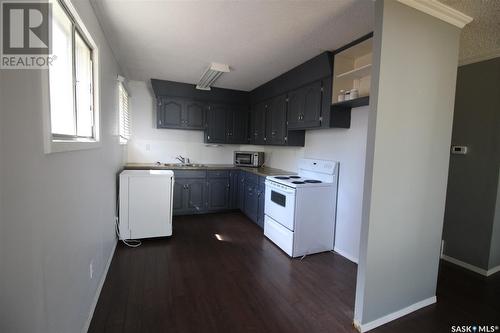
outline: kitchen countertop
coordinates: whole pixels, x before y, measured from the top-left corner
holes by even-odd
[[[125,169],[134,170],[144,170],[142,169],[151,170],[226,170],[237,169],[256,174],[260,176],[288,175],[296,174],[296,173],[279,169],[267,167],[254,168],[248,167],[239,167],[229,164],[204,164],[200,166],[192,166],[170,165],[166,166],[162,164],[160,165],[153,163],[129,163],[125,165]]]

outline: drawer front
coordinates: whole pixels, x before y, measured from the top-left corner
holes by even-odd
[[[208,178],[228,178],[229,176],[229,170],[209,170],[208,172],[207,170]]]
[[[264,235],[290,256],[293,256],[293,238],[294,233],[283,226],[265,214],[264,225]]]
[[[177,178],[206,178],[206,174],[207,174],[205,170],[173,170],[174,172],[174,177]]]

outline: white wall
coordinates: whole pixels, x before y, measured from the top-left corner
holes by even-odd
[[[449,160],[460,29],[395,1],[377,0],[375,16],[373,76],[367,151],[362,233],[356,292],[355,321],[364,331],[401,315],[406,311],[412,311],[435,300]]]
[[[365,165],[367,131],[369,111],[369,107],[354,108],[351,113],[351,129],[330,129],[306,131],[305,148],[287,147],[242,146],[242,149],[265,151],[267,166],[293,171],[297,171],[299,158],[312,158],[340,161],[335,247],[336,251],[354,262],[358,262],[359,241],[362,218],[362,207]]]
[[[102,148],[45,155],[43,151],[41,70],[7,70],[1,72],[0,169],[1,232],[0,237],[1,268],[0,281],[0,332],[80,332],[87,321],[98,285],[103,275],[105,267],[115,245],[114,222],[116,195],[116,174],[124,162],[124,148],[120,146],[117,135],[117,91],[116,78],[118,68],[88,1],[78,0],[73,3],[99,48],[100,56]],[[89,265],[93,260],[94,278],[89,279]]]
[[[149,163],[158,161],[165,162],[176,162],[175,157],[179,155],[190,158],[192,162],[202,163],[233,164],[233,151],[239,149],[239,145],[226,145],[222,146],[206,145],[203,142],[203,131],[197,130],[190,131],[186,130],[178,130],[156,129],[155,116],[156,110],[154,94],[152,90],[149,82],[137,81],[129,81],[127,85],[131,98],[131,113],[132,135],[128,151],[128,162],[136,162]]]

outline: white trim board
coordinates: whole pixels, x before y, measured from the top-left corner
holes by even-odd
[[[116,240],[110,255],[107,262],[102,276],[95,293],[93,301],[91,305],[90,312],[88,317],[83,328],[82,329],[82,333],[87,333],[91,323],[95,309],[97,305],[99,297],[107,276],[108,271],[112,261],[118,242],[118,240]]]
[[[428,298],[413,304],[407,307],[397,311],[365,324],[361,324],[358,320],[354,319],[354,327],[361,333],[367,332],[373,329],[395,320],[411,313],[425,307],[430,305],[436,303],[437,299],[435,295],[432,297]]]
[[[334,252],[339,255],[356,264],[358,264],[358,259],[352,256],[344,251],[339,249],[335,247],[334,248]]]
[[[436,0],[396,0],[399,2],[420,11],[453,25],[461,29],[467,24],[471,22],[473,18]]]
[[[446,255],[441,255],[441,259],[471,271],[487,277],[492,275],[498,272],[500,272],[500,266],[497,266],[487,270],[467,263],[462,261]]]

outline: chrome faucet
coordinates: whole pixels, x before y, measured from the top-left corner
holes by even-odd
[[[190,164],[190,159],[185,157],[183,157],[180,155],[179,154],[176,158],[176,160],[180,161],[183,164]]]

